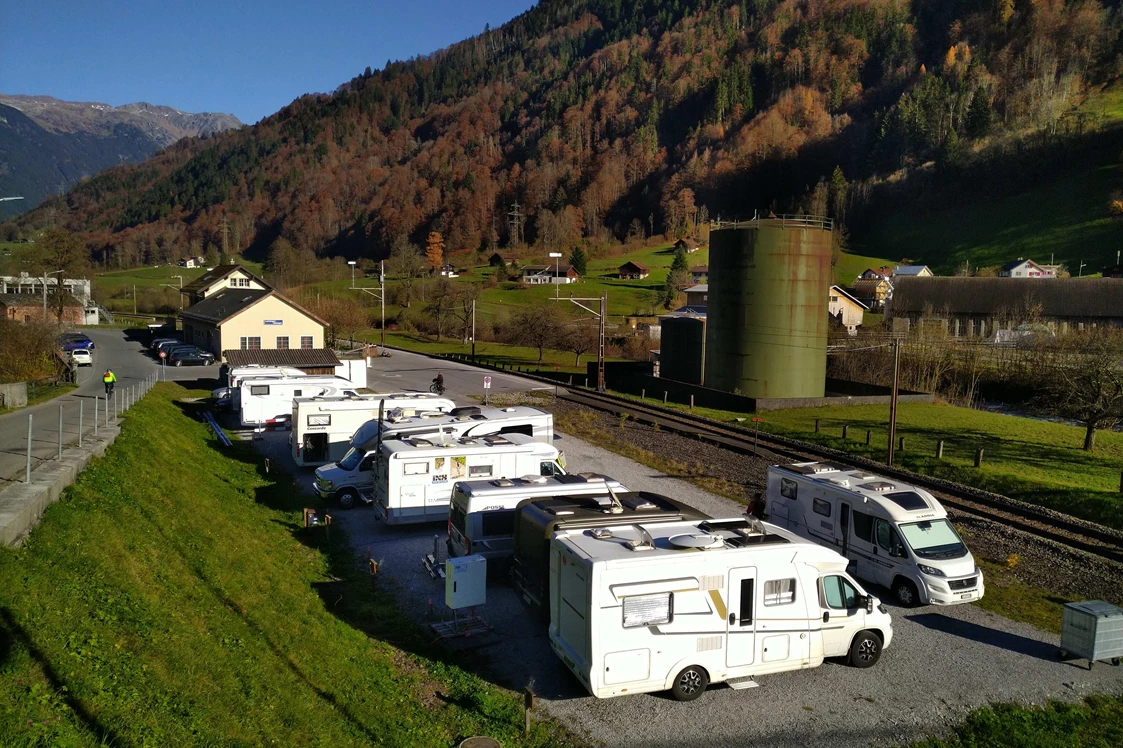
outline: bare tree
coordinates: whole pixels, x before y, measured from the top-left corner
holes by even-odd
[[[1038,393],[1034,400],[1041,410],[1065,418],[1080,422],[1085,428],[1084,450],[1094,450],[1096,429],[1111,428],[1123,420],[1123,332],[1113,329],[1100,328],[1090,331],[1069,335],[1055,342],[1045,342],[1040,345],[1048,348],[1051,354],[1040,368],[1036,384]]]
[[[406,237],[399,237],[394,243],[385,267],[388,276],[399,283],[403,292],[403,306],[409,308],[414,295],[415,284],[426,268],[426,261],[417,247],[409,242]]]
[[[462,283],[455,295],[453,314],[460,326],[462,343],[469,344],[472,330],[472,320],[474,304],[480,294],[479,283]]]
[[[560,346],[562,329],[560,322],[560,313],[557,308],[546,305],[537,305],[522,308],[511,317],[508,328],[508,337],[515,343],[538,349],[539,354],[538,363],[542,363],[545,347],[556,348]]]
[[[599,342],[599,330],[583,321],[577,321],[565,333],[562,343],[566,350],[575,354],[575,366],[579,366],[581,356],[596,348]]]
[[[442,338],[447,324],[455,309],[458,292],[456,285],[446,277],[441,277],[433,284],[428,303],[425,308],[425,313],[434,323],[438,343]]]

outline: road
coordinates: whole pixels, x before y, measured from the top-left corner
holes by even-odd
[[[95,398],[99,398],[102,422],[104,422],[104,391],[101,377],[107,367],[116,373],[118,395],[160,369],[159,365],[147,354],[143,338],[129,338],[129,331],[114,329],[82,328],[95,344],[93,365],[79,370],[79,387],[66,395],[32,407],[0,415],[0,487],[22,480],[25,475],[28,415],[33,416],[32,445],[33,466],[57,456],[59,429],[59,408],[62,407],[64,444],[76,444],[80,418],[85,433],[92,433]],[[172,367],[161,373],[169,380],[193,380],[217,375],[217,368],[184,367],[179,369]]]
[[[379,392],[400,391],[428,391],[429,385],[438,372],[443,373],[446,387],[446,396],[459,403],[471,401],[484,395],[483,380],[486,375],[492,379],[490,394],[517,392],[537,389],[550,390],[554,389],[539,382],[509,374],[482,370],[463,363],[434,359],[423,355],[394,350],[391,357],[373,358],[373,366],[368,369],[368,388]]]

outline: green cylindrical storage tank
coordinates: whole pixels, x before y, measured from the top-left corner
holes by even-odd
[[[706,336],[706,317],[702,315],[687,315],[668,315],[660,319],[660,378],[701,385],[704,381],[704,371]]]
[[[824,397],[825,389],[829,289],[831,282],[832,223],[829,219],[807,216],[783,217],[750,221],[710,232],[705,386],[759,398]]]

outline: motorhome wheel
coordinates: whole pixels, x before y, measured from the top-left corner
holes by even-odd
[[[849,663],[855,668],[868,668],[877,663],[880,658],[882,649],[882,642],[876,634],[868,631],[862,631],[853,640],[849,653]]]
[[[899,578],[894,582],[893,589],[893,593],[895,598],[900,605],[904,607],[915,607],[919,602],[919,595],[916,586],[909,580],[903,578]]]
[[[337,495],[340,507],[343,509],[348,509],[353,508],[358,497],[356,491],[350,488],[348,488],[340,491]]]
[[[671,690],[672,696],[679,701],[691,701],[702,695],[709,683],[709,678],[707,672],[699,666],[693,665],[685,668],[676,675]]]

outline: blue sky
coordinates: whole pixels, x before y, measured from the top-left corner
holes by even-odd
[[[249,124],[273,113],[304,93],[329,92],[367,68],[379,69],[387,62],[427,53],[481,32],[487,22],[495,27],[533,6],[533,0],[254,0],[196,0],[192,2],[117,0],[12,0],[0,14],[0,93],[46,95],[66,100],[99,101],[115,105],[138,101],[168,105],[189,112],[210,111],[232,113]]]

